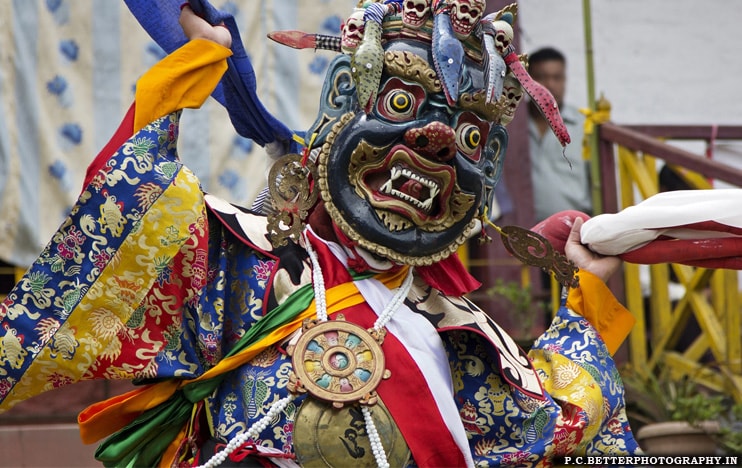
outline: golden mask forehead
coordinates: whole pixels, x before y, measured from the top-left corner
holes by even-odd
[[[442,93],[442,84],[434,69],[427,60],[410,51],[394,50],[385,52],[384,59],[385,68],[388,74],[419,84],[430,93]],[[458,105],[463,109],[471,111],[488,121],[499,122],[503,109],[504,103],[500,102],[490,103],[486,102],[485,91],[481,90],[473,93],[462,93],[459,98]]]
[[[384,64],[387,72],[392,75],[418,83],[425,88],[428,92],[437,93],[442,91],[442,84],[435,71],[427,61],[418,55],[408,51],[395,50],[385,52],[384,59]]]

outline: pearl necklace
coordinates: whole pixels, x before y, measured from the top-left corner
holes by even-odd
[[[256,438],[267,428],[271,421],[295,399],[297,395],[289,395],[273,403],[264,417],[258,421],[246,431],[241,433],[229,442],[224,449],[216,453],[205,463],[196,468],[215,468],[221,464],[236,450],[251,438]],[[312,247],[305,230],[303,236],[305,244],[312,266],[313,287],[318,321],[328,321],[325,291],[325,286],[323,274],[317,255]],[[403,303],[411,288],[413,280],[412,267],[392,298],[374,323],[373,329],[378,332],[385,328],[394,314]],[[379,468],[390,468],[381,440],[375,425],[371,411],[367,405],[361,407],[373,455]]]

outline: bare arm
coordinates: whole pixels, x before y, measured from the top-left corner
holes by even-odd
[[[204,39],[209,40],[228,48],[231,47],[232,39],[228,29],[220,25],[212,26],[205,20],[194,13],[190,6],[185,5],[181,10],[179,21],[182,28],[189,40],[198,39]]]

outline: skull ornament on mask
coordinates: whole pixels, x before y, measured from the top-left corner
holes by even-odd
[[[514,34],[512,26],[507,21],[495,21],[493,25],[496,31],[495,38],[495,43],[496,49],[499,54],[504,56],[513,40]]]
[[[364,26],[363,18],[364,16],[364,11],[359,9],[354,11],[342,27],[341,40],[341,49],[343,53],[352,53],[358,46],[363,38]]]
[[[503,93],[501,99],[503,99],[505,104],[503,112],[500,121],[501,125],[508,125],[513,119],[518,106],[524,95],[524,91],[522,86],[513,74],[509,72],[505,78],[503,86]]]
[[[485,8],[485,0],[453,0],[451,4],[450,16],[453,30],[456,36],[460,40],[466,40],[472,32],[474,28],[481,18]]]
[[[403,4],[403,8],[402,21],[405,26],[414,29],[419,29],[424,23],[430,11],[430,0],[405,0]]]

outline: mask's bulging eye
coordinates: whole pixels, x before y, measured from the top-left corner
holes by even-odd
[[[478,152],[482,136],[480,128],[476,125],[469,123],[464,123],[458,127],[456,133],[456,141],[459,150],[471,159],[478,160]]]
[[[392,122],[408,122],[414,120],[417,116],[418,111],[425,100],[425,91],[421,86],[411,83],[405,82],[396,77],[391,79],[381,88],[376,105],[376,114],[386,120]]]
[[[411,111],[413,107],[413,101],[414,97],[408,92],[401,90],[397,90],[388,94],[384,104],[386,109],[392,114],[398,115],[402,117],[408,117],[411,115]]]
[[[457,151],[462,155],[475,164],[479,164],[483,156],[490,129],[488,122],[482,119],[472,112],[462,112],[456,116],[455,121]]]
[[[393,90],[384,96],[384,97],[380,111],[383,116],[391,120],[398,121],[408,120],[413,117],[415,106],[415,96],[407,91],[405,90]]]

